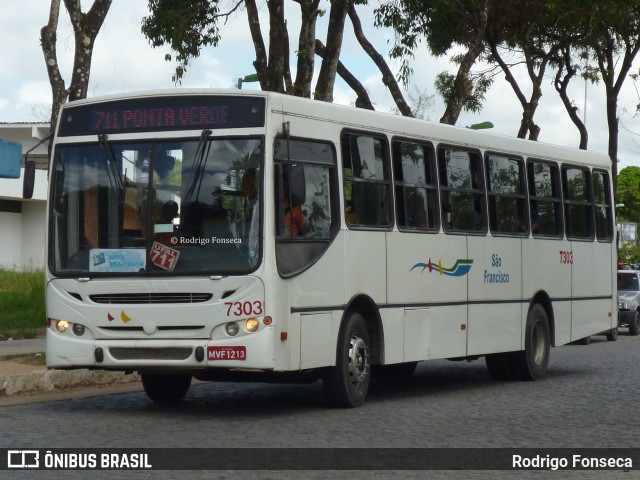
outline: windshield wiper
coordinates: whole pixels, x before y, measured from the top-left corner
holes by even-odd
[[[199,192],[200,186],[203,177],[204,169],[206,162],[206,156],[207,149],[205,144],[207,139],[212,132],[210,129],[204,129],[201,133],[194,156],[194,167],[190,182],[184,199],[185,203],[189,203],[193,200],[194,192]]]
[[[106,154],[108,167],[107,172],[111,187],[117,189],[119,193],[120,201],[124,203],[124,183],[119,171],[118,173],[117,163],[112,150],[108,143],[106,134],[99,134],[98,136],[99,144]]]

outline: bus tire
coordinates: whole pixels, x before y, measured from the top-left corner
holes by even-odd
[[[608,341],[617,341],[618,337],[618,327],[615,327],[610,330],[610,331],[606,333],[606,337]]]
[[[550,353],[550,331],[548,319],[546,311],[540,304],[536,303],[530,308],[527,318],[525,333],[525,348],[524,350],[511,353],[515,377],[522,380],[540,380],[545,377],[547,369]]]
[[[485,361],[488,372],[492,379],[497,380],[509,380],[513,378],[512,369],[511,369],[509,353],[496,353],[485,355]]]
[[[184,374],[141,374],[142,385],[148,397],[155,402],[164,403],[169,403],[181,401],[185,396],[190,388],[192,376]]]
[[[416,370],[418,362],[416,361],[402,363],[385,365],[372,365],[371,368],[372,376],[379,377],[397,379],[405,379],[411,377]]]
[[[629,329],[629,334],[633,336],[637,336],[640,331],[640,312],[636,311],[635,311],[633,316],[628,325]]]
[[[336,367],[329,367],[325,372],[323,378],[324,389],[330,404],[335,407],[350,408],[361,406],[365,401],[371,377],[370,366],[368,362],[369,337],[365,321],[359,313],[353,312],[348,316],[341,329],[336,350]]]

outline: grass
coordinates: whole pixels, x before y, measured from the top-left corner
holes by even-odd
[[[34,271],[20,272],[12,270],[0,269],[0,340],[26,338],[37,338],[44,334],[46,318],[44,292],[44,275],[42,271]]]
[[[44,353],[38,353],[34,354],[17,355],[2,357],[8,360],[10,360],[14,362],[27,365],[40,366],[46,366],[46,358]]]

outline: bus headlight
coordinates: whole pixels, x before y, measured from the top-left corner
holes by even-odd
[[[65,320],[58,320],[56,323],[56,327],[57,331],[61,333],[65,333],[67,330],[69,326],[68,322]]]
[[[77,336],[81,336],[84,335],[85,331],[85,326],[80,324],[76,324],[78,323],[74,324],[73,325],[72,329],[73,333]]]
[[[258,329],[259,325],[259,321],[255,318],[250,318],[246,320],[245,321],[245,329],[249,332],[254,332]]]
[[[226,324],[226,331],[228,335],[233,336],[237,335],[239,331],[239,327],[237,323],[235,322],[231,322]]]

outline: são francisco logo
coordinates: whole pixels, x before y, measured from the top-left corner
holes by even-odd
[[[418,262],[409,270],[412,271],[418,268],[422,268],[421,273],[428,268],[429,272],[435,271],[442,275],[459,277],[468,274],[473,264],[473,259],[457,259],[452,268],[444,268],[440,259],[437,264],[433,264],[430,257],[428,263]]]

